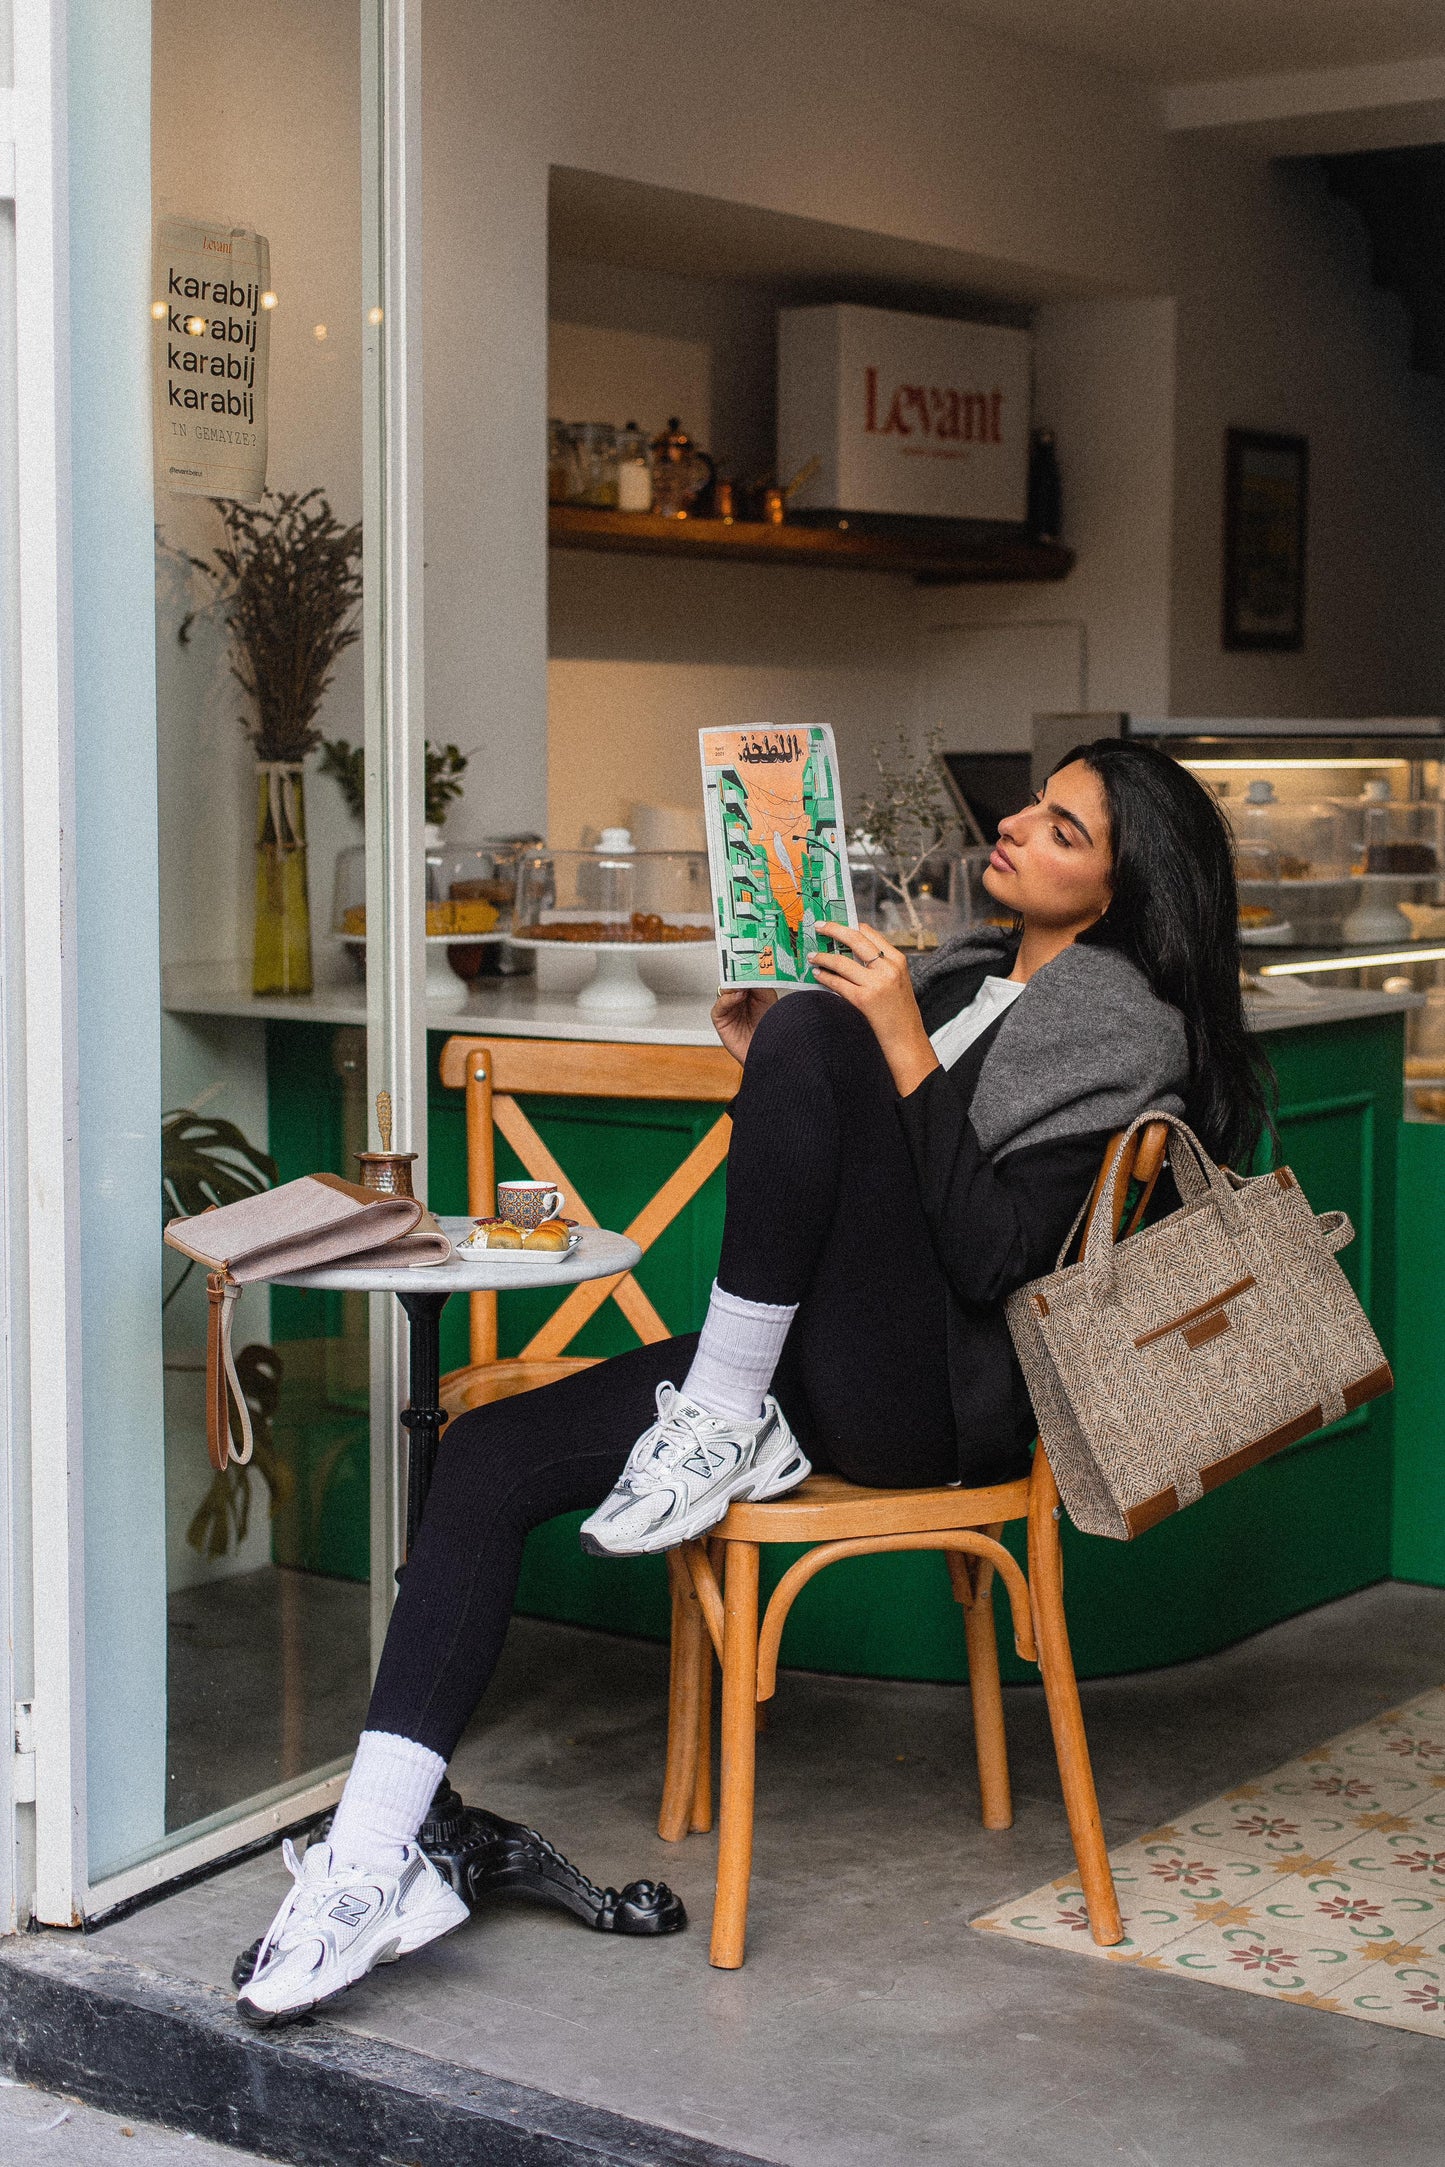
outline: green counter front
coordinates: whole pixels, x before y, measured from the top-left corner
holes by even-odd
[[[1445,1126],[1402,1123],[1403,1016],[1397,1013],[1270,1032],[1265,1042],[1278,1077],[1281,1148],[1317,1209],[1344,1207],[1358,1232],[1341,1259],[1396,1366],[1399,1389],[1219,1490],[1127,1546],[1064,1532],[1069,1620],[1079,1672],[1085,1676],[1157,1666],[1208,1653],[1266,1625],[1393,1574],[1445,1585],[1445,1474],[1437,1417],[1445,1375],[1437,1325],[1445,1284],[1437,1233],[1445,1203]],[[364,1313],[345,1314],[342,1297],[275,1292],[271,1328],[289,1375],[276,1442],[299,1474],[294,1498],[276,1522],[277,1561],[363,1579],[367,1561],[365,1397]],[[785,1632],[784,1663],[839,1672],[952,1681],[966,1675],[962,1630],[941,1557],[924,1553],[850,1560],[819,1576],[800,1596]],[[603,1224],[623,1227],[716,1119],[715,1106],[535,1097],[524,1109]],[[346,1033],[310,1023],[267,1025],[271,1147],[283,1179],[318,1166],[342,1166],[360,1113]],[[582,1556],[572,1517],[539,1528],[528,1544],[518,1607],[527,1613],[660,1638],[668,1631],[667,1578],[662,1560],[602,1561]],[[638,1279],[672,1330],[696,1330],[704,1314],[723,1223],[721,1170],[638,1266]],[[429,1112],[430,1202],[442,1213],[466,1210],[463,1098],[433,1082]],[[501,1297],[500,1352],[516,1353],[559,1297],[540,1291]],[[573,1351],[606,1356],[637,1342],[611,1302],[588,1325]],[[443,1368],[466,1361],[466,1304],[454,1302],[443,1321]],[[1036,1679],[1000,1631],[1006,1677]],[[794,1553],[779,1549],[764,1564],[775,1579]],[[498,1137],[498,1175],[518,1171]],[[444,1033],[429,1036],[432,1078]]]

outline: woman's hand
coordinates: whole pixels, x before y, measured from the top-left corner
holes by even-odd
[[[939,1063],[923,1023],[904,955],[870,925],[860,925],[856,930],[835,922],[823,922],[817,931],[847,946],[849,955],[815,953],[811,961],[816,982],[835,991],[862,1013],[875,1033],[900,1096],[908,1096]]]
[[[776,1003],[779,997],[775,989],[750,985],[721,992],[711,1011],[711,1020],[724,1047],[740,1064],[745,1062],[752,1036],[765,1011]]]

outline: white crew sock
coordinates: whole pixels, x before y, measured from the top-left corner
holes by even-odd
[[[745,1300],[722,1289],[715,1280],[695,1357],[681,1390],[712,1414],[749,1421],[758,1420],[797,1305],[776,1305]]]
[[[443,1758],[415,1741],[396,1734],[367,1730],[361,1734],[354,1761],[335,1815],[329,1840],[337,1864],[364,1869],[398,1870],[406,1847],[413,1843],[447,1765]]]

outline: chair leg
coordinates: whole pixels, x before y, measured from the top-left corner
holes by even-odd
[[[1064,1611],[1056,1486],[1040,1445],[1037,1449],[1028,1526],[1029,1579],[1041,1669],[1067,1815],[1093,1938],[1099,1946],[1113,1946],[1125,1938],[1104,1838]]]
[[[1001,1831],[1012,1826],[1013,1814],[996,1631],[991,1592],[993,1573],[988,1560],[972,1561],[959,1552],[947,1552],[947,1559],[956,1597],[963,1610],[983,1827]]]
[[[714,1652],[705,1626],[698,1644],[697,1740],[696,1769],[690,1825],[692,1832],[708,1833],[713,1825],[712,1776],[713,1772],[712,1723]]]
[[[658,1831],[665,1842],[680,1842],[693,1824],[697,1784],[700,1730],[699,1702],[703,1663],[711,1654],[705,1623],[689,1574],[678,1551],[671,1551],[667,1559],[672,1598],[670,1687],[666,1768]]]
[[[744,1956],[753,1837],[755,1763],[759,1570],[759,1545],[730,1541],[726,1547],[725,1605],[721,1745],[720,1826],[715,1904],[709,1961],[717,1968],[739,1968]]]

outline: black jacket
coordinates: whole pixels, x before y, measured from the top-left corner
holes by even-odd
[[[1008,1480],[1026,1471],[1036,1423],[1003,1312],[1003,1299],[1020,1285],[1053,1269],[1069,1227],[1092,1186],[1113,1129],[1090,1130],[1010,1150],[991,1160],[983,1150],[968,1114],[980,1073],[1012,1008],[970,1045],[950,1070],[937,1069],[897,1105],[938,1260],[950,1288],[948,1357],[962,1480],[972,1485]],[[920,987],[920,1008],[930,1033],[971,1001],[994,961],[970,961]]]

